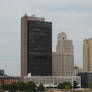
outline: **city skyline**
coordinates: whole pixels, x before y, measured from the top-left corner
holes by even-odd
[[[82,66],[83,62],[83,40],[92,37],[92,15],[92,7],[91,5],[92,1],[88,0],[68,0],[64,1],[64,0],[56,2],[58,1],[56,0],[43,0],[35,1],[37,0],[29,0],[31,1],[26,0],[20,1],[22,0],[16,0],[14,1],[10,0],[4,1],[6,0],[2,0],[1,2],[0,0],[0,9],[1,13],[0,22],[0,60],[0,67],[1,69],[5,69],[6,73],[10,75],[20,75],[20,42],[21,22],[20,24],[21,16],[23,16],[26,12],[30,17],[33,13],[34,14],[38,17],[45,17],[46,21],[50,21],[54,24],[52,25],[53,35],[53,51],[55,51],[55,49],[57,41],[57,34],[61,32],[65,32],[68,36],[68,38],[73,40],[74,46],[74,59],[75,57],[74,63]]]

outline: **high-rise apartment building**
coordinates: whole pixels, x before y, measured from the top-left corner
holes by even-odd
[[[45,76],[52,75],[52,23],[50,22],[45,22],[45,19],[43,18],[41,18],[33,16],[28,16],[26,15],[21,18],[21,76],[25,76],[26,75],[29,73],[31,73],[31,75],[36,76]]]
[[[88,39],[86,39],[84,40],[83,49],[83,71],[86,72],[92,72],[92,38]]]
[[[56,48],[56,52],[53,52],[52,58],[53,56],[52,60],[53,64],[53,76],[69,76],[73,75],[71,76],[75,75],[74,70],[74,58],[73,47],[72,40],[68,40],[66,34],[62,32],[63,33],[59,33],[58,36],[57,42],[58,40]]]

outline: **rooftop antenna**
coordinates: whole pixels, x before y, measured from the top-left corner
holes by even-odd
[[[25,13],[24,16],[27,16],[27,13]]]
[[[33,14],[32,17],[35,17],[35,14]]]

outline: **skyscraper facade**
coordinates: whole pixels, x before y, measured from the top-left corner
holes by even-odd
[[[90,39],[86,39],[84,40],[83,49],[83,71],[86,72],[92,72],[92,38],[88,38]]]
[[[45,22],[45,19],[43,18],[41,18],[33,16],[28,16],[26,15],[21,18],[21,75],[24,76],[28,74],[29,73],[31,73],[31,75],[36,76],[45,76],[52,75],[52,23],[50,22]]]
[[[53,56],[52,60],[53,64],[53,76],[68,76],[75,75],[74,70],[74,60],[73,47],[72,40],[68,40],[66,35],[64,32],[60,33],[59,32],[58,37],[57,41],[59,41],[57,43],[56,52],[53,52]]]

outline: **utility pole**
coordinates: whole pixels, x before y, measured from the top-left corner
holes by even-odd
[[[73,85],[74,87],[73,79],[73,75],[72,78],[72,92],[73,90]]]

